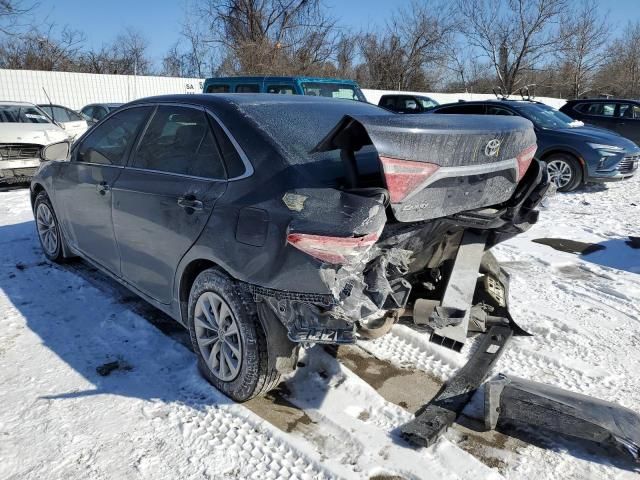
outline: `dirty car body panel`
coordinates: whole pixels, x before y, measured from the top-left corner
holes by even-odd
[[[58,212],[69,250],[84,257],[181,322],[186,323],[189,283],[200,268],[215,265],[239,282],[247,284],[262,315],[273,315],[285,326],[291,341],[306,343],[353,343],[360,328],[391,318],[397,320],[418,298],[441,299],[465,230],[479,232],[487,248],[526,229],[538,219],[535,209],[549,184],[545,172],[533,158],[536,139],[529,121],[518,119],[457,116],[395,115],[373,105],[304,96],[222,94],[154,97],[135,101],[108,116],[74,145],[70,161],[45,163],[32,183],[32,191],[46,190]],[[185,108],[200,110],[213,136],[208,148],[222,167],[221,175],[198,175],[136,163],[156,116],[162,109]],[[87,187],[70,179],[68,171],[78,168],[76,154],[88,140],[133,109],[145,112],[130,129],[117,165],[95,167],[111,173],[84,175],[93,182]],[[96,202],[112,217],[95,241],[82,245],[77,233],[95,221],[88,211],[82,219],[80,201],[90,208]],[[189,140],[195,122],[174,113],[183,142]],[[166,143],[165,132],[149,144],[162,147],[149,158],[159,158],[179,143]],[[88,203],[75,195],[83,189],[98,199]],[[200,162],[201,148],[191,161]],[[103,249],[105,236],[110,250]]]

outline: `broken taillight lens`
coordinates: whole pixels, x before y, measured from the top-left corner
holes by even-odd
[[[387,187],[390,197],[391,203],[400,203],[412,193],[416,190],[432,175],[441,167],[432,163],[402,160],[380,156],[380,160],[382,164]]]
[[[521,152],[517,157],[518,171],[518,175],[517,180],[518,182],[522,179],[529,167],[534,157],[535,153],[537,149],[537,145],[532,145]]]
[[[335,264],[345,264],[357,262],[376,242],[381,234],[377,232],[360,237],[336,237],[299,233],[290,233],[287,237],[288,243],[302,251],[324,262]]]

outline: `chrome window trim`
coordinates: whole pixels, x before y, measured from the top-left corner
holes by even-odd
[[[147,172],[157,174],[161,174],[180,177],[213,182],[226,182],[226,179],[205,177],[196,176],[178,173],[150,169],[137,167],[126,167],[127,170],[142,172]]]
[[[227,136],[231,142],[236,151],[239,155],[245,167],[245,171],[242,175],[231,178],[226,181],[235,181],[243,179],[253,175],[254,169],[246,154],[242,148],[231,133],[223,123],[218,116],[207,107],[204,107],[206,112],[212,117]]]

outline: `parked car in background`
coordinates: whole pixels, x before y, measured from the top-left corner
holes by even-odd
[[[637,170],[640,157],[640,147],[631,141],[605,129],[588,126],[547,105],[533,100],[499,100],[473,101],[442,105],[433,109],[432,114],[462,114],[516,116],[524,117],[532,122],[536,132],[538,148],[536,158],[546,162],[549,174],[559,191],[573,191],[585,182],[601,182],[623,180],[632,177]]]
[[[42,154],[46,161],[30,184],[37,231],[45,254],[52,262],[79,255],[188,327],[201,372],[210,382],[234,400],[243,401],[277,386],[280,375],[294,370],[300,344],[353,344],[358,337],[371,338],[387,333],[402,313],[416,312],[425,323],[429,321],[428,306],[445,301],[441,315],[456,315],[449,326],[437,322],[432,340],[459,351],[469,332],[484,332],[485,318],[472,324],[463,319],[491,304],[492,321],[509,325],[506,277],[486,249],[529,228],[538,219],[536,208],[549,186],[544,164],[533,159],[536,139],[531,123],[519,118],[492,118],[479,121],[463,116],[397,115],[367,103],[301,96],[207,94],[153,97],[132,102],[102,120],[70,148],[67,142],[49,146]],[[468,270],[481,271],[487,281],[478,286],[479,277]],[[421,298],[425,308],[411,308]]]
[[[45,112],[50,118],[67,132],[71,138],[76,138],[83,134],[88,128],[88,121],[79,113],[61,105],[47,104],[42,104],[38,107]]]
[[[248,77],[240,76],[236,77],[219,77],[206,79],[203,88],[203,93],[264,93],[317,96],[323,97],[345,99],[366,102],[366,99],[356,82],[349,80],[326,78],[304,77],[246,76]]]
[[[120,103],[101,103],[99,104],[89,104],[82,108],[80,112],[84,117],[90,126],[96,123],[102,119],[108,114],[113,111],[119,108],[124,104]]]
[[[640,101],[621,99],[609,99],[600,98],[596,99],[592,99],[570,100],[559,110],[575,119],[580,120],[586,123],[612,130],[640,145]]]
[[[33,104],[22,102],[10,102],[0,101],[0,184],[17,183],[29,181],[41,163],[40,152],[43,146],[69,139],[68,133],[52,121],[46,113]]]
[[[399,113],[424,113],[439,105],[439,103],[429,97],[425,96],[409,94],[388,94],[382,96],[379,101],[378,105],[386,109]]]

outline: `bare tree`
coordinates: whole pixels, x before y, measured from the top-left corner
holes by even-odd
[[[383,30],[361,36],[360,47],[365,66],[368,71],[368,79],[367,84],[373,88],[401,90],[408,89],[426,89],[429,82],[425,66],[443,58],[446,41],[456,25],[444,4],[439,4],[413,1],[408,8],[400,8],[392,16]]]
[[[0,34],[8,35],[15,35],[18,29],[25,26],[22,21],[36,6],[36,4],[28,4],[21,0],[0,0]]]
[[[635,22],[627,25],[619,39],[615,40],[609,47],[605,55],[605,61],[594,77],[594,89],[599,90],[599,93],[607,93],[619,96],[634,98],[640,97],[640,22]]]
[[[551,53],[557,50],[562,44],[564,31],[560,28],[560,22],[569,5],[568,0],[458,0],[458,8],[460,12],[462,31],[470,44],[478,49],[490,62],[495,71],[500,86],[508,94],[513,92],[524,82],[526,73],[531,71]]]
[[[608,41],[610,29],[607,15],[601,13],[597,0],[583,0],[579,10],[570,14],[565,14],[562,21],[563,29],[570,33],[564,37],[558,54],[560,69],[566,73],[571,88],[570,95],[574,98],[578,98],[591,90],[590,80],[595,72],[604,62],[603,50]]]
[[[86,38],[82,32],[65,27],[58,33],[55,24],[51,24],[42,29],[33,28],[26,33],[18,36],[11,37],[0,44],[0,68],[45,70],[74,70],[76,57],[82,48]]]
[[[334,29],[334,22],[322,7],[321,0],[197,0],[196,5],[197,16],[205,25],[206,37],[200,36],[198,44],[219,45],[222,50],[221,69],[229,73],[260,73],[264,74],[293,73],[304,73],[321,68],[330,58],[333,52],[332,47],[335,40]]]

